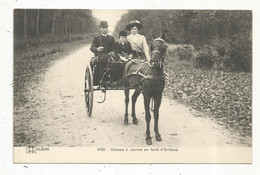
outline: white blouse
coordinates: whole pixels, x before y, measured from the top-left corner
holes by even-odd
[[[146,39],[144,35],[141,35],[137,33],[136,35],[131,35],[133,34],[128,35],[127,38],[128,41],[131,45],[133,51],[144,52],[147,60],[149,61],[151,59],[149,53],[149,49]]]

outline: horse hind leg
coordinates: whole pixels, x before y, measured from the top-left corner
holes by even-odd
[[[158,124],[159,120],[159,110],[161,102],[161,96],[154,98],[154,128],[155,136],[157,141],[162,141],[161,134],[160,136]]]
[[[136,125],[138,125],[138,121],[136,117],[135,108],[135,106],[137,99],[141,92],[139,89],[136,89],[133,95],[132,96],[132,113],[133,123]]]
[[[128,125],[128,111],[129,97],[129,90],[125,90],[124,93],[125,91],[125,110],[124,121],[124,125]]]

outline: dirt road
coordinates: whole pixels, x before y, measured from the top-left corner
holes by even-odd
[[[145,139],[145,120],[142,94],[137,101],[136,113],[139,121],[139,125],[135,125],[131,123],[127,126],[123,125],[124,113],[124,91],[108,91],[106,101],[102,104],[96,103],[100,96],[99,92],[94,92],[94,105],[92,117],[88,117],[85,109],[84,92],[84,77],[85,69],[92,55],[89,50],[89,46],[87,46],[54,63],[43,76],[41,81],[36,84],[31,84],[27,86],[29,92],[31,96],[30,100],[20,106],[14,106],[14,146],[26,146],[31,145],[35,146],[68,147],[126,146],[146,146]],[[197,147],[209,147],[213,146],[222,147],[251,146],[251,138],[240,137],[237,133],[229,131],[222,125],[218,124],[211,118],[184,105],[180,104],[176,101],[170,100],[164,96],[160,110],[159,128],[163,141],[159,143],[153,139],[153,146],[184,147],[184,146]],[[151,131],[153,131],[153,119],[151,125]]]

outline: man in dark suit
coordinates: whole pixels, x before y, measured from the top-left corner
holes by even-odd
[[[104,55],[109,53],[113,51],[114,50],[114,46],[115,40],[113,36],[108,35],[108,22],[106,21],[101,21],[99,26],[101,34],[95,37],[94,37],[90,50],[96,55],[94,56]]]
[[[99,26],[100,30],[100,34],[93,39],[90,49],[95,55],[95,57],[90,60],[90,65],[93,71],[93,68],[97,63],[99,61],[101,62],[98,68],[99,69],[96,76],[94,74],[94,84],[98,84],[100,77],[107,62],[111,53],[112,56],[114,48],[115,40],[113,36],[108,35],[108,22],[106,21],[101,21]]]

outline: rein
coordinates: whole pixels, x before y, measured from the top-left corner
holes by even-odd
[[[159,38],[158,38],[153,41],[153,42],[158,41],[164,42],[163,43],[163,51],[164,51],[162,55],[161,56],[161,52],[158,50],[153,50],[151,54],[151,57],[154,53],[155,54],[159,55],[159,61],[152,61],[144,63],[141,67],[137,72],[137,74],[141,75],[142,77],[143,75],[142,81],[146,79],[156,80],[160,81],[161,80],[165,80],[165,76],[167,76],[164,72],[162,76],[160,76],[147,74],[147,70],[143,73],[140,72],[143,70],[145,64],[147,64],[150,68],[159,69],[163,69],[164,64],[163,62],[166,55],[166,47],[167,47],[166,43],[163,39]]]
[[[148,74],[147,73],[148,70],[147,70],[143,73],[141,72],[143,69],[145,65],[146,64],[147,64],[149,68],[153,68],[155,67],[151,66],[149,62],[145,62],[139,70],[137,70],[137,74],[142,76],[143,77],[142,81],[146,80],[144,79],[157,80],[165,80],[165,74],[161,76],[154,75]]]

